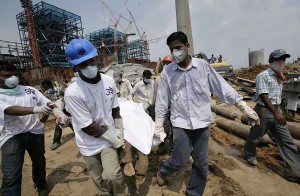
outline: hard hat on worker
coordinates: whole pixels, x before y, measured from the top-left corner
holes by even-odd
[[[69,63],[70,63],[75,66],[81,63],[82,62],[95,57],[96,55],[97,57],[97,50],[93,44],[89,41],[84,39],[74,39],[66,46],[65,51],[66,57]]]
[[[168,64],[172,62],[173,62],[174,59],[173,58],[171,55],[168,55],[164,57],[162,61],[164,63]]]

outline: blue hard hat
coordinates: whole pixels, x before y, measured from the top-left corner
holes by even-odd
[[[96,56],[97,56],[97,50],[93,44],[89,41],[84,39],[74,39],[66,46],[65,51],[66,57],[69,63],[70,63],[73,65],[77,65],[84,61],[92,58]]]

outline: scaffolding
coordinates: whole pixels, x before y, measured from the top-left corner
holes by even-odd
[[[19,69],[24,71],[33,68],[33,61],[31,57],[25,55],[25,53],[22,48],[21,43],[14,42],[8,41],[0,40],[0,60],[9,62],[13,64]]]
[[[150,61],[149,46],[147,41],[139,39],[140,40],[135,40],[128,43],[127,54],[127,56],[128,62],[143,63],[151,62]]]
[[[69,41],[75,38],[83,38],[83,30],[82,26],[81,17],[77,15],[42,1],[32,6],[32,10],[34,21],[36,36],[38,43],[42,66],[53,66],[68,67],[69,65],[66,59],[64,50]],[[29,43],[29,38],[28,31],[26,23],[26,18],[25,11],[17,14],[16,16],[19,32],[22,47],[25,52],[27,56],[32,56],[32,54]]]
[[[85,39],[89,40],[91,42],[98,48],[101,54],[101,55],[114,56],[116,51],[116,53],[117,53],[115,61],[119,63],[126,63],[126,35],[123,33],[108,27],[109,28],[102,29],[85,35]],[[116,43],[115,41],[115,37],[113,36],[116,36]]]

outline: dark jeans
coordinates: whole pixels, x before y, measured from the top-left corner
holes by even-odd
[[[245,158],[250,159],[256,159],[256,148],[260,140],[266,133],[269,129],[276,141],[280,154],[284,162],[285,175],[292,177],[300,177],[300,155],[295,144],[294,143],[289,131],[287,125],[281,125],[277,123],[273,115],[270,110],[265,107],[260,106],[256,105],[254,109],[258,115],[260,119],[260,125],[256,125],[251,128],[244,147],[244,154]],[[281,112],[279,108],[277,110]]]
[[[44,134],[33,134],[29,132],[15,135],[4,143],[1,148],[2,156],[2,168],[3,176],[1,190],[1,196],[17,196],[21,195],[22,171],[22,166],[23,166],[25,150],[27,150],[32,162],[32,177],[34,184],[37,188],[46,186],[46,164],[44,155],[45,151],[44,144]]]
[[[208,127],[194,130],[183,129],[177,127],[173,127],[173,133],[174,149],[171,157],[162,163],[159,169],[159,172],[162,177],[167,176],[179,170],[185,166],[188,162],[192,152],[193,161],[191,174],[189,184],[187,187],[187,195],[197,196],[203,194],[206,185],[208,172],[208,144],[210,132]]]
[[[54,135],[53,138],[53,144],[56,143],[61,144],[62,129],[60,126],[56,124],[55,129]],[[72,124],[70,122],[68,126],[69,127],[73,130]]]

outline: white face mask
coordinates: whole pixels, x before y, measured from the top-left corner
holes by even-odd
[[[180,63],[181,62],[186,58],[187,52],[186,47],[183,49],[174,49],[172,53],[174,60],[175,58],[176,63]]]
[[[284,61],[274,61],[276,62],[272,62],[270,65],[270,68],[275,71],[280,72],[281,72],[284,66]]]
[[[97,75],[98,71],[98,67],[95,65],[90,65],[85,68],[81,70],[81,72],[86,78],[91,79],[95,78]]]
[[[4,81],[5,86],[7,86],[8,88],[12,88],[11,89],[16,87],[19,83],[19,78],[16,76],[12,76],[10,77],[5,79],[5,83]]]
[[[144,79],[144,82],[148,84],[150,83],[151,79]]]

